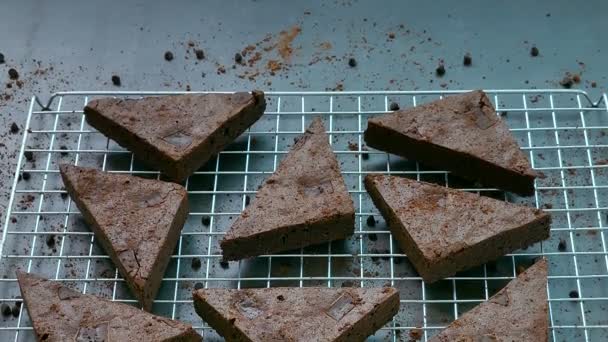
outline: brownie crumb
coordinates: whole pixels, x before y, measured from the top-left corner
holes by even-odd
[[[539,55],[539,49],[535,46],[533,46],[530,51],[531,56],[536,57]]]
[[[209,226],[210,224],[211,218],[208,216],[203,216],[201,221],[204,226]]]
[[[15,217],[11,217],[11,223],[16,223],[17,222],[17,218]]]
[[[363,160],[368,160],[369,158],[369,153],[365,152],[361,154]]]
[[[234,57],[235,62],[238,64],[242,63],[243,58],[241,54],[237,52]]]
[[[559,82],[561,86],[568,89],[572,87],[573,83],[573,81],[571,77],[570,76],[566,76]]]
[[[565,240],[560,238],[558,245],[558,250],[562,252],[566,251],[567,247],[567,244]]]
[[[418,328],[417,328],[410,330],[409,334],[410,340],[412,340],[417,341],[422,339],[423,333],[422,329]]]
[[[390,110],[392,111],[396,111],[400,109],[399,104],[396,102],[391,102],[390,106],[389,107]]]
[[[14,317],[18,317],[20,312],[20,306],[14,305],[12,308],[12,314]]]
[[[60,195],[63,200],[64,198],[64,200],[68,198],[68,193],[66,192],[62,192]]]
[[[579,295],[578,291],[574,290],[573,290],[569,292],[569,297],[572,298],[579,298]]]
[[[12,313],[11,307],[8,304],[4,303],[0,306],[0,310],[3,316],[10,316]]]
[[[195,52],[196,58],[199,60],[201,60],[205,58],[205,55],[203,50],[201,49],[196,49]]]
[[[28,172],[23,172],[22,175],[22,179],[26,181],[29,181],[31,177],[31,174]]]
[[[355,58],[349,58],[348,63],[349,66],[352,67],[356,67],[357,65],[357,60],[356,62]]]
[[[282,301],[286,300],[285,299],[283,295],[278,295],[277,298],[277,300]]]
[[[164,59],[167,61],[172,61],[174,57],[172,52],[170,51],[166,51],[164,55]]]
[[[389,40],[390,39],[395,39],[396,36],[394,32],[392,32],[388,33]]]
[[[10,133],[15,134],[19,132],[19,127],[14,121],[11,125],[10,129]]]
[[[220,263],[219,263],[222,269],[228,269],[229,267],[229,262],[227,261],[220,261]]]
[[[250,203],[250,198],[247,194],[245,197],[245,206],[248,206]]]
[[[371,227],[375,227],[376,223],[375,219],[373,215],[369,215],[371,216],[368,216],[366,223],[367,223],[367,226]]]
[[[19,79],[19,74],[16,69],[12,68],[11,67],[8,71],[9,78],[12,80],[16,80]]]
[[[0,54],[0,64],[4,64],[5,62],[5,57],[1,52]]]
[[[65,145],[61,145],[60,148],[60,150],[65,150],[63,151],[67,150],[67,147]],[[66,156],[69,154],[66,152],[60,152],[60,155],[62,156]]]
[[[191,265],[192,269],[197,270],[201,268],[201,262],[199,258],[193,258],[191,262]]]
[[[436,75],[440,77],[444,75],[445,75],[446,71],[444,66],[445,65],[441,64],[436,68]]]
[[[581,82],[581,80],[580,75],[576,74],[575,73],[572,77],[572,81],[577,84]]]
[[[119,76],[117,75],[112,75],[111,78],[111,80],[114,86],[121,86],[121,80]]]
[[[46,244],[49,248],[53,248],[55,245],[55,239],[54,235],[51,234],[46,237]]]
[[[468,52],[466,55],[465,53],[463,60],[463,64],[466,66],[470,66],[472,63],[472,58],[470,54]]]
[[[27,161],[33,161],[34,159],[33,152],[31,151],[26,151],[25,150],[24,155]]]
[[[197,290],[201,289],[205,286],[202,283],[198,282],[196,284],[195,282],[194,289]]]
[[[371,233],[367,235],[368,239],[371,241],[377,241],[377,234],[373,233]]]
[[[592,88],[596,88],[597,86],[597,84],[594,80],[592,83],[591,81],[591,86]]]

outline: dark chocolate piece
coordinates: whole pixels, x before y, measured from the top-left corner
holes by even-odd
[[[548,273],[546,260],[541,259],[509,283],[500,291],[493,296],[486,302],[480,304],[464,314],[437,335],[430,339],[429,342],[472,341],[548,341],[549,322],[547,294],[546,290]]]
[[[51,342],[76,341],[150,341],[165,342],[174,341],[187,342],[202,341],[202,339],[190,325],[142,311],[132,306],[104,299],[75,291],[57,282],[48,280],[33,274],[17,271],[17,276],[22,294],[38,341]]]
[[[135,296],[146,310],[150,310],[157,292],[161,284],[161,280],[188,214],[187,191],[178,184],[120,174],[112,174],[93,169],[63,164],[60,169],[66,189],[95,234],[97,240],[109,255],[117,267]]]
[[[106,98],[91,101],[84,109],[87,122],[101,132],[134,153],[139,159],[160,170],[172,180],[183,181],[213,156],[222,150],[261,117],[266,106],[263,93],[258,90],[252,93],[220,94],[193,94],[131,99]]]
[[[121,80],[119,76],[117,75],[113,75],[111,76],[111,80],[113,84],[113,85],[117,86],[121,86]]]
[[[384,217],[398,243],[424,280],[429,283],[451,276],[460,271],[488,262],[513,251],[548,238],[550,230],[551,216],[541,210],[497,200],[491,198],[428,183],[398,177],[382,175],[368,175],[365,179],[365,186],[373,201]]]
[[[274,253],[345,238],[354,233],[354,207],[343,178],[336,158],[329,144],[321,118],[316,118],[282,161],[274,174],[269,177],[259,189],[255,197],[232,226],[221,242],[224,260],[236,260],[268,253]]]
[[[393,287],[375,288],[332,288],[310,287],[308,288],[273,288],[234,290],[230,289],[203,289],[193,292],[195,310],[206,322],[228,341],[363,341],[384,325],[399,311],[399,292]]]
[[[443,99],[419,106],[373,118],[368,121],[368,127],[364,134],[366,145],[385,151],[409,158],[434,167],[448,170],[461,177],[525,195],[534,194],[534,180],[537,175],[531,168],[528,160],[509,131],[507,126],[497,115],[489,99],[483,91],[474,91],[465,94],[450,96]]]

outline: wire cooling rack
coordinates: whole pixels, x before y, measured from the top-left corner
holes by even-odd
[[[421,333],[425,341],[469,309],[486,300],[541,255],[550,261],[549,292],[550,337],[554,341],[608,341],[608,258],[606,238],[608,216],[608,111],[606,94],[594,104],[585,92],[574,90],[487,90],[488,94],[536,169],[545,175],[537,180],[534,197],[523,198],[465,181],[440,170],[428,169],[417,163],[365,147],[362,135],[369,117],[386,112],[393,101],[403,108],[434,100],[458,91],[376,92],[268,92],[266,114],[234,143],[185,181],[191,205],[191,210],[154,305],[154,313],[191,323],[208,340],[218,340],[219,336],[194,313],[191,300],[192,287],[351,286],[394,286],[401,291],[401,309],[393,320],[373,336],[373,340],[408,341],[412,330]],[[169,92],[63,92],[55,94],[44,106],[35,96],[31,101],[0,246],[0,301],[10,304],[21,302],[14,272],[20,268],[63,282],[84,292],[135,305],[135,301],[107,255],[100,248],[65,191],[58,172],[59,162],[99,168],[105,171],[157,178],[158,173],[145,167],[129,152],[87,125],[82,110],[87,101],[102,96],[133,97],[174,94]],[[438,183],[544,209],[552,213],[551,239],[431,285],[424,283],[395,243],[384,221],[364,190],[362,181],[367,173],[387,173]],[[317,114],[322,117],[356,208],[356,233],[347,240],[226,264],[221,262],[219,240],[246,205],[264,179],[273,172],[293,141]],[[15,316],[3,317],[0,326],[0,341],[31,341],[34,337],[26,309]],[[198,258],[203,266],[193,268],[193,258]]]

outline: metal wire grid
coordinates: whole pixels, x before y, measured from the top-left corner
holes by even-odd
[[[425,341],[464,312],[490,297],[537,257],[543,255],[550,261],[549,293],[551,337],[553,341],[572,340],[599,341],[608,339],[608,256],[605,237],[608,206],[608,111],[606,94],[595,105],[584,92],[571,90],[487,90],[495,105],[530,158],[533,167],[546,175],[537,181],[535,197],[521,198],[459,179],[444,171],[425,168],[417,163],[365,147],[362,135],[367,117],[388,111],[390,102],[398,102],[403,108],[436,99],[455,91],[401,92],[267,92],[268,108],[263,118],[239,139],[185,182],[191,202],[191,212],[167,271],[154,308],[155,313],[190,323],[209,340],[220,338],[193,312],[190,293],[197,282],[206,287],[333,286],[394,286],[401,290],[401,308],[396,317],[372,338],[379,340],[408,340],[410,330],[419,329]],[[53,96],[45,107],[33,96],[29,107],[26,127],[0,246],[1,269],[0,294],[2,302],[20,302],[14,271],[18,267],[70,284],[82,291],[136,305],[121,277],[84,223],[62,186],[57,167],[60,162],[97,167],[105,171],[159,178],[158,172],[146,168],[127,151],[89,127],[85,122],[82,108],[92,97],[107,96],[131,97],[172,94],[165,92],[62,92]],[[431,285],[423,283],[398,247],[362,185],[365,174],[374,172],[396,174],[543,208],[553,214],[552,237],[547,241],[506,256],[496,261]],[[218,241],[266,177],[275,170],[282,155],[288,151],[291,139],[301,133],[316,114],[322,116],[357,210],[356,233],[348,240],[227,264],[220,263],[221,252]],[[34,340],[26,310],[21,310],[18,317],[4,318],[0,328],[0,340]],[[195,257],[203,260],[203,268],[193,269],[189,262]],[[200,222],[205,216],[209,218],[208,227]],[[24,157],[24,152],[33,154],[33,160]]]

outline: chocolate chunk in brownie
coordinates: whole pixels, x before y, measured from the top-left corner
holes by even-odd
[[[181,185],[122,174],[107,173],[94,169],[62,164],[60,170],[66,189],[95,234],[96,239],[109,255],[135,296],[146,310],[150,310],[184,223],[188,214],[187,192]]]
[[[345,238],[354,232],[354,207],[343,178],[336,157],[329,144],[321,118],[316,118],[283,159],[275,172],[261,186],[252,202],[234,223],[220,243],[225,260],[236,260],[268,253],[274,253]]]

